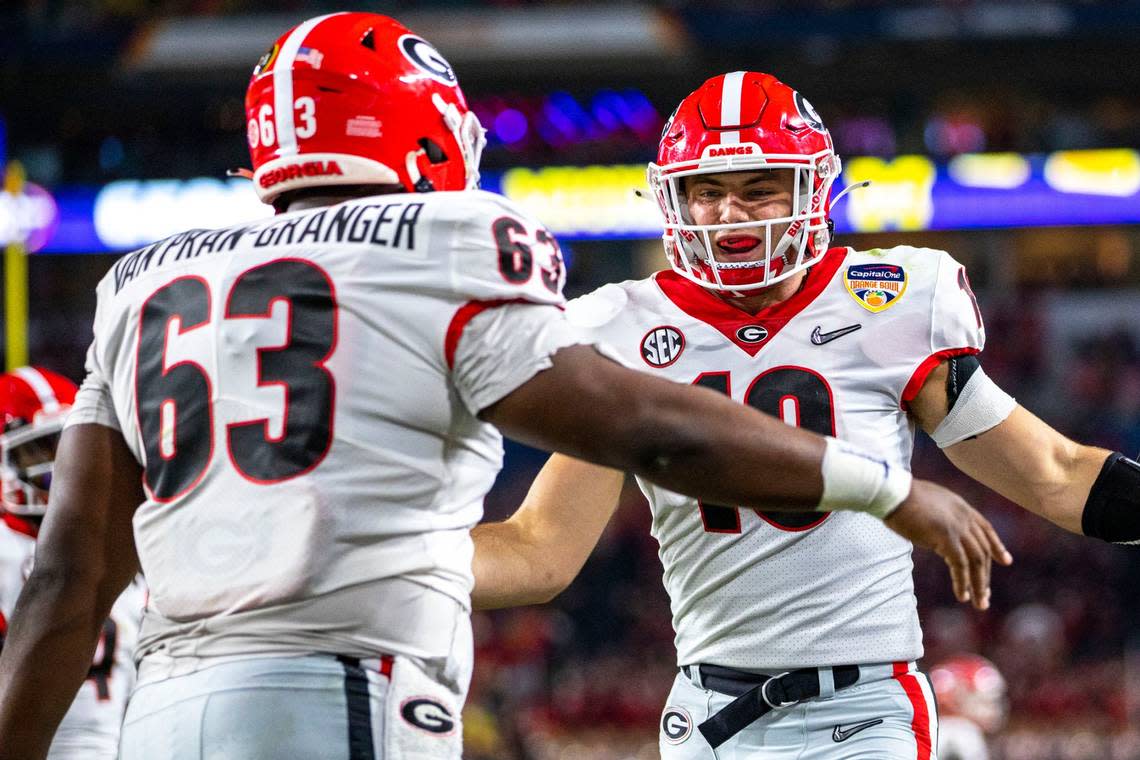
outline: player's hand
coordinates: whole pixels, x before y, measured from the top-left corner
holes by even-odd
[[[984,610],[989,608],[991,564],[994,560],[1003,565],[1012,564],[1012,558],[991,524],[960,497],[948,490],[931,482],[915,479],[909,496],[885,521],[890,528],[915,544],[935,551],[949,566],[955,596],[961,602],[971,602],[976,609]]]

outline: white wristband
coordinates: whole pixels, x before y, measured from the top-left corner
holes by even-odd
[[[822,462],[823,495],[817,510],[831,511],[844,509],[862,511],[884,520],[909,495],[912,478],[911,473],[902,467],[873,456],[847,442],[831,437],[826,437],[826,448]]]

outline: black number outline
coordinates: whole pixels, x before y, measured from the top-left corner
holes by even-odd
[[[339,318],[335,285],[325,270],[311,261],[295,257],[282,257],[247,269],[234,280],[227,295],[224,319],[271,319],[275,302],[283,301],[287,304],[286,337],[280,346],[257,346],[257,388],[282,385],[285,399],[283,406],[282,435],[276,439],[269,434],[269,417],[227,423],[225,433],[227,454],[231,464],[242,478],[257,485],[269,485],[286,481],[310,472],[322,462],[331,448],[335,432],[336,380],[326,365],[336,349],[339,339]],[[252,474],[238,460],[233,452],[248,450],[248,444],[235,445],[235,429],[240,430],[261,425],[263,442],[273,445],[286,443],[290,433],[290,416],[292,387],[286,380],[264,380],[263,363],[266,353],[283,354],[291,349],[296,349],[294,326],[294,318],[297,311],[297,295],[276,295],[269,298],[263,312],[233,312],[234,297],[248,276],[283,263],[295,263],[309,268],[321,277],[327,286],[331,328],[327,351],[310,365],[324,376],[327,388],[327,402],[321,411],[327,424],[324,442],[315,458],[303,468],[278,477],[260,478]],[[298,279],[282,276],[279,281],[296,283]]]
[[[550,292],[557,294],[559,290],[559,284],[565,270],[564,260],[560,246],[555,236],[551,235],[546,229],[540,228],[535,233],[535,240],[540,244],[547,245],[552,248],[551,264],[550,268],[539,266],[542,283]]]
[[[739,509],[735,507],[713,504],[707,504],[698,499],[698,509],[705,533],[734,534],[742,533],[742,527]],[[707,388],[723,394],[731,398],[731,373],[727,371],[711,371],[700,373],[692,384]]]
[[[166,362],[171,321],[179,319],[178,336],[185,335],[209,324],[212,310],[212,294],[208,283],[202,276],[178,276],[151,293],[140,308],[135,367],[135,404],[136,422],[147,453],[147,463],[143,475],[143,484],[149,496],[158,503],[166,504],[175,501],[197,486],[205,476],[214,455],[214,424],[213,407],[208,401],[205,405],[205,429],[210,432],[206,437],[209,448],[193,478],[176,480],[174,485],[183,484],[172,494],[167,494],[164,482],[166,474],[177,475],[165,466],[178,456],[178,405],[173,397],[165,396],[157,403],[155,411],[144,416],[144,407],[150,406],[141,392],[140,377],[144,365],[149,366],[157,360],[160,379],[164,379],[180,367],[194,367],[206,385],[205,399],[210,400],[213,395],[213,384],[206,368],[194,360],[182,360],[168,367]],[[186,282],[200,282],[205,300],[205,318],[187,325],[181,312],[168,314],[162,324],[162,352],[144,360],[143,352],[144,344],[149,344],[147,313],[152,301]],[[168,403],[173,404],[172,427],[173,452],[168,457],[161,451],[162,409]],[[151,457],[150,444],[151,440],[159,457]],[[157,432],[150,430],[157,425]]]
[[[499,271],[503,279],[510,284],[522,286],[529,282],[534,272],[534,259],[533,252],[527,244],[515,238],[514,235],[527,235],[527,229],[519,220],[509,216],[503,216],[495,220],[492,224],[491,232],[497,246]]]
[[[797,428],[802,420],[802,411],[805,400],[793,393],[784,393],[778,397],[776,410],[762,408],[755,397],[759,382],[781,371],[794,371],[806,373],[820,381],[827,393],[827,430],[817,430],[812,427],[803,428],[822,434],[835,436],[836,427],[834,393],[826,379],[815,370],[797,365],[781,365],[764,370],[752,380],[744,394],[744,403],[782,420],[781,407],[784,400],[790,398],[795,400],[797,415]],[[740,508],[713,504],[706,504],[698,499],[698,507],[704,531],[708,533],[737,534],[742,532]],[[784,532],[804,532],[819,526],[831,515],[830,511],[817,517],[811,512],[783,512],[776,510],[763,510],[752,508],[753,512],[768,524]],[[725,394],[731,398],[731,371],[710,371],[701,373],[692,383]],[[777,521],[776,516],[796,522],[809,518],[803,525],[787,525]]]
[[[101,629],[99,642],[103,648],[101,659],[92,663],[85,680],[91,681],[95,688],[97,701],[102,702],[111,701],[110,684],[112,679],[116,652],[118,644],[118,626],[112,618],[106,618]]]
[[[753,379],[745,394],[745,404],[783,420],[781,407],[784,399],[791,398],[796,402],[797,421],[795,426],[823,435],[835,436],[836,428],[834,394],[828,381],[819,373],[809,368],[797,365],[780,365],[766,370]],[[827,410],[828,416],[827,429],[817,429],[813,426],[803,427],[800,423],[803,418],[804,399],[792,393],[784,393],[778,398],[776,410],[762,408],[755,400],[758,384],[764,379],[784,371],[793,371],[802,372],[819,380],[827,391]],[[818,517],[809,520],[802,525],[789,525],[776,521],[775,515],[796,522],[810,517],[814,514],[810,512],[782,512],[778,510],[754,510],[759,517],[774,527],[786,532],[803,532],[819,526],[830,516],[830,512],[823,513]]]
[[[213,399],[213,383],[204,366],[190,359],[166,367],[167,342],[171,321],[179,319],[179,336],[211,324],[213,297],[208,281],[199,276],[183,276],[174,279],[155,290],[144,302],[140,312],[136,349],[135,384],[135,407],[136,419],[147,455],[147,466],[144,470],[143,484],[149,497],[158,503],[168,504],[184,496],[201,482],[215,456],[215,429],[212,403],[205,403],[205,438],[208,442],[207,454],[192,480],[172,495],[156,492],[151,481],[161,482],[166,472],[151,473],[177,456],[178,406],[174,397],[164,396],[157,404],[144,400],[148,377],[153,379],[156,375],[141,371],[144,366],[144,336],[155,334],[155,319],[162,319],[162,353],[156,355],[160,373],[156,376],[163,379],[176,368],[187,365],[193,366],[206,385],[205,399]],[[296,304],[289,294],[269,297],[264,313],[230,314],[232,295],[247,274],[281,262],[296,262],[312,268],[327,284],[331,326],[328,348],[321,358],[310,365],[323,374],[328,386],[327,431],[325,443],[318,455],[301,469],[274,478],[262,479],[248,473],[234,458],[231,429],[261,424],[266,442],[275,443],[268,433],[268,418],[226,423],[226,446],[228,459],[238,474],[248,481],[261,485],[280,483],[309,473],[322,462],[330,450],[334,437],[336,398],[336,380],[326,366],[339,344],[339,308],[334,284],[326,271],[312,261],[296,258],[281,258],[250,267],[236,277],[227,294],[226,310],[221,319],[270,318],[274,303],[281,299],[289,303],[286,341],[278,346],[258,347],[258,387],[280,383],[286,386],[283,419],[284,436],[288,435],[290,389],[287,383],[276,381],[265,382],[262,373],[262,351],[285,351],[292,345],[292,322]],[[205,303],[205,318],[188,325],[182,323],[183,312],[162,313],[148,321],[147,308],[153,299],[188,281],[200,283]],[[161,411],[166,403],[175,403],[174,431],[175,451],[168,457],[161,453]],[[151,439],[159,456],[151,456]],[[144,417],[143,410],[152,406],[155,410]],[[154,364],[155,358],[145,361],[145,367]],[[192,305],[200,308],[201,301]],[[157,425],[157,434],[152,430]]]

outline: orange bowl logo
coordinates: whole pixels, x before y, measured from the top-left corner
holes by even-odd
[[[872,313],[877,313],[892,307],[904,293],[907,285],[907,274],[901,266],[888,264],[849,265],[844,273],[844,284],[846,289],[859,304]]]

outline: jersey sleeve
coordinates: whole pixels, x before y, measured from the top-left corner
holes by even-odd
[[[914,369],[904,390],[902,400],[906,404],[915,398],[929,375],[943,360],[956,356],[980,353],[984,349],[985,335],[983,319],[964,266],[940,250],[935,282],[930,301],[929,344],[926,354]]]
[[[542,304],[560,305],[564,303],[562,291],[565,280],[565,269],[562,255],[555,237],[537,221],[503,197],[484,192],[457,194],[456,203],[444,211],[444,218],[450,217],[451,227],[449,274],[453,291],[469,301],[517,301]]]
[[[439,217],[450,230],[448,266],[451,292],[460,304],[448,324],[444,355],[460,398],[474,415],[502,398],[550,365],[553,354],[564,346],[587,342],[566,320],[563,313],[565,270],[557,240],[538,222],[502,196],[484,192],[455,194],[455,200]]]
[[[606,284],[594,291],[569,301],[566,306],[567,321],[576,329],[604,356],[628,368],[640,368],[631,358],[623,356],[606,338],[607,333],[613,334],[618,320],[629,304],[629,295],[624,288],[617,284]]]
[[[85,377],[76,395],[75,401],[65,423],[67,427],[80,424],[95,423],[118,430],[122,430],[115,409],[109,376],[105,370],[101,335],[105,330],[105,309],[101,308],[104,298],[101,285],[99,290],[94,325],[94,336],[88,350],[85,362]]]
[[[453,356],[452,378],[460,397],[472,414],[477,414],[522,385],[536,374],[552,365],[552,355],[562,348],[585,342],[584,338],[567,322],[559,309],[546,305],[522,303],[510,303],[480,310],[472,315],[464,330],[466,336],[458,345]]]

